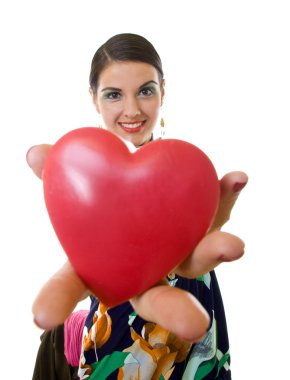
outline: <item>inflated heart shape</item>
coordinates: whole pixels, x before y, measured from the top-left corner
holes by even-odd
[[[131,153],[127,147],[118,137],[107,131],[91,127],[74,130],[66,134],[52,147],[46,162],[43,174],[45,201],[51,221],[59,240],[76,271],[91,291],[108,306],[113,306],[121,303],[144,291],[155,284],[188,256],[208,230],[216,211],[219,198],[219,184],[215,170],[211,162],[203,152],[192,144],[179,140],[170,139],[155,141],[142,147],[136,153]]]

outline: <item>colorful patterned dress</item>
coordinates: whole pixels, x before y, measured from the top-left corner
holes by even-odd
[[[97,299],[93,298],[90,312],[85,324],[79,370],[79,379],[98,380],[110,379],[125,380],[208,380],[212,379],[225,380],[231,380],[229,345],[223,304],[215,273],[213,271],[195,280],[189,280],[173,274],[169,276],[170,285],[187,290],[197,297],[211,317],[211,323],[205,338],[197,344],[192,345],[179,339],[173,334],[154,323],[146,322],[137,315],[128,302],[108,310]]]

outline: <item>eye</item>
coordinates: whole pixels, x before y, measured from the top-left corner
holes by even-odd
[[[154,94],[155,94],[155,92],[153,88],[149,87],[145,87],[141,89],[140,92],[141,95],[146,97],[151,96]]]
[[[105,93],[104,96],[106,99],[113,100],[117,100],[121,97],[121,93],[117,91],[110,91],[112,92]]]

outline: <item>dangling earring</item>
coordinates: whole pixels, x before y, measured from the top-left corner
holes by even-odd
[[[163,117],[161,117],[160,122],[160,133],[162,139],[165,135],[165,123]]]

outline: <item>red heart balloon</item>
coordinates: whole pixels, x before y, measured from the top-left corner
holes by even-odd
[[[90,127],[73,130],[66,134],[52,147],[46,162],[43,175],[45,201],[52,224],[64,249],[76,271],[91,291],[108,306],[113,306],[121,303],[144,291],[155,284],[188,256],[208,230],[216,211],[219,199],[219,184],[215,170],[210,160],[200,149],[187,142],[171,139],[154,141],[142,147],[136,153],[131,153],[123,142],[110,132],[96,128]]]

